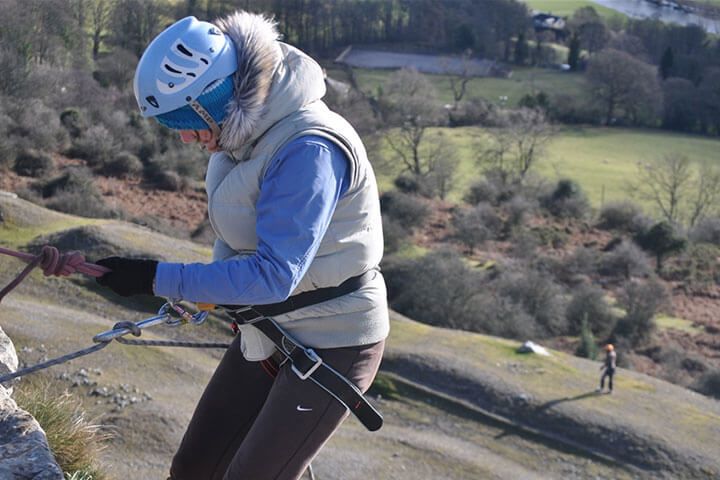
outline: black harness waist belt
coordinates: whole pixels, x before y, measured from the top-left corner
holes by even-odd
[[[376,270],[371,270],[358,276],[349,278],[339,285],[334,287],[321,288],[314,290],[301,293],[290,297],[286,300],[278,303],[252,306],[222,306],[227,310],[237,314],[237,319],[241,323],[249,323],[258,318],[264,316],[276,316],[343,296],[359,289],[368,283],[374,277],[377,272]]]
[[[271,316],[285,313],[345,295],[359,289],[374,277],[375,271],[371,270],[359,276],[350,278],[337,287],[324,288],[296,295],[283,302],[274,304],[242,307],[225,306],[229,314],[238,324],[252,324],[268,337],[284,357],[291,362],[291,369],[302,380],[308,379],[312,381],[349,409],[368,430],[375,431],[381,428],[383,421],[382,415],[372,406],[355,385],[321,359],[313,349],[305,347],[290,336]]]

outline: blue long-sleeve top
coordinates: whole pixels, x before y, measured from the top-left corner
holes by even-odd
[[[253,255],[235,259],[204,264],[158,263],[155,286],[155,295],[216,304],[255,305],[284,301],[296,287],[306,272],[316,253],[340,198],[349,186],[350,169],[345,153],[331,141],[318,136],[305,136],[297,139],[282,148],[271,161],[262,182],[256,208],[256,221],[257,249]]]

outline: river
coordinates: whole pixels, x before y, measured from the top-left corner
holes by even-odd
[[[714,34],[720,34],[720,20],[701,16],[693,13],[685,13],[669,7],[660,7],[644,0],[590,0],[595,3],[617,11],[634,18],[657,18],[662,21],[668,23],[674,23],[683,25],[696,24],[701,26],[708,32]]]

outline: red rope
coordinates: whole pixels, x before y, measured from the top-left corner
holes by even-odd
[[[45,276],[66,276],[76,273],[82,273],[89,276],[95,277],[99,277],[110,271],[110,269],[91,263],[85,261],[85,257],[79,252],[73,251],[61,254],[58,249],[52,246],[44,245],[39,255],[34,255],[15,251],[0,247],[0,253],[18,258],[28,263],[24,270],[13,280],[5,287],[0,292],[0,302],[12,290],[20,284],[35,267],[41,267]]]

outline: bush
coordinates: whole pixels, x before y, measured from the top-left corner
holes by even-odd
[[[588,324],[587,319],[583,318],[581,321],[580,336],[580,344],[576,351],[576,355],[587,359],[595,360],[598,354],[598,348],[592,331]]]
[[[207,152],[198,148],[190,148],[184,147],[178,143],[180,141],[174,138],[169,141],[170,147],[161,154],[153,157],[148,163],[160,170],[176,172],[179,176],[198,180],[203,179],[207,165]]]
[[[14,168],[15,172],[22,176],[39,177],[47,174],[53,169],[53,159],[49,154],[36,150],[28,149],[23,151],[15,158]]]
[[[551,225],[542,225],[534,227],[530,230],[537,240],[540,245],[547,246],[557,249],[562,247],[567,243],[569,236],[565,230],[557,226]]]
[[[45,204],[46,207],[57,211],[74,215],[92,218],[124,218],[124,213],[119,209],[109,207],[105,202],[101,196],[89,196],[80,191],[63,191],[51,199],[47,200]]]
[[[73,139],[80,136],[87,126],[82,113],[76,109],[66,109],[60,115],[60,120],[62,125]]]
[[[400,192],[408,194],[419,194],[421,187],[418,181],[417,177],[408,174],[404,174],[397,177],[393,182],[395,186]]]
[[[34,189],[38,191],[43,198],[53,197],[62,191],[78,191],[86,194],[89,196],[98,196],[99,192],[94,187],[94,178],[91,172],[87,168],[77,167],[67,169],[63,174],[45,181],[35,184]]]
[[[119,177],[136,176],[142,173],[144,166],[138,157],[126,151],[124,151],[119,153],[110,161],[105,164],[102,169],[102,173],[111,176]]]
[[[690,236],[691,240],[696,243],[707,243],[720,246],[720,217],[710,217],[702,220],[691,229]]]
[[[74,141],[73,145],[68,154],[75,157],[83,159],[91,166],[102,166],[113,158],[118,148],[113,134],[103,125],[95,125],[83,132],[81,136]]]
[[[154,172],[149,176],[146,177],[157,189],[168,191],[180,191],[183,187],[184,183],[179,174],[173,171],[163,170]]]
[[[469,269],[461,256],[451,250],[439,250],[417,259],[389,261],[383,265],[387,283],[389,302],[395,310],[416,320],[432,325],[473,330],[475,312],[468,309],[468,300],[479,290],[483,280],[482,275]]]
[[[702,376],[693,384],[692,389],[705,395],[720,399],[720,370],[710,372],[706,373]]]
[[[553,215],[559,218],[575,218],[579,219],[585,217],[588,213],[590,209],[590,204],[581,188],[579,184],[571,180],[560,180],[551,194],[542,199],[542,206],[548,210]]]
[[[521,305],[526,312],[532,317],[537,325],[537,333],[541,336],[549,336],[562,334],[568,329],[565,317],[566,302],[563,289],[541,273],[533,270],[505,273],[498,282],[497,290],[499,294],[508,298],[514,303]]]
[[[514,228],[522,225],[528,214],[534,211],[537,205],[523,196],[518,195],[513,197],[506,205],[507,217],[506,232],[510,231]]]
[[[470,330],[497,336],[520,339],[536,338],[540,333],[536,321],[520,304],[513,302],[510,298],[498,295],[488,291],[479,291],[468,300],[468,309],[472,313],[470,319]]]
[[[619,245],[609,252],[604,253],[600,259],[598,266],[598,272],[602,275],[613,277],[621,277],[628,280],[632,277],[645,277],[651,273],[651,268],[647,257],[644,252],[633,243],[628,241],[622,241]]]
[[[707,243],[702,243],[698,244],[691,244],[668,269],[670,272],[665,272],[664,276],[672,280],[679,280],[684,282],[691,287],[702,287],[712,285],[716,283],[720,284],[720,247]]]
[[[464,197],[464,200],[472,205],[480,203],[489,203],[493,205],[497,205],[510,200],[519,192],[521,185],[511,181],[507,177],[507,173],[500,170],[494,170],[492,169],[485,172],[485,177],[473,183]]]
[[[648,230],[639,233],[635,236],[635,240],[641,248],[655,255],[657,272],[661,272],[664,259],[669,256],[679,252],[685,248],[686,242],[673,225],[665,221],[656,224]]]
[[[556,278],[560,281],[567,284],[574,284],[578,282],[578,277],[585,276],[590,276],[596,272],[599,261],[599,255],[597,251],[590,248],[582,247],[578,247],[573,253],[562,258],[553,268],[553,272]]]
[[[39,184],[34,187],[45,200],[45,206],[54,210],[76,215],[94,218],[123,218],[123,212],[119,210],[108,207],[103,198],[94,185],[92,175],[87,168],[71,168],[63,174],[44,183]]]
[[[464,201],[472,205],[476,205],[480,203],[484,203],[497,204],[497,200],[499,193],[497,186],[490,182],[485,178],[474,183],[470,186],[468,191],[464,196]]]
[[[396,220],[388,216],[383,216],[382,219],[384,246],[384,250],[386,254],[390,254],[395,253],[408,243],[409,239],[409,234],[406,229],[401,226]]]
[[[593,285],[583,285],[574,291],[566,310],[566,317],[571,335],[575,335],[582,334],[582,329],[584,324],[589,328],[592,333],[600,337],[605,337],[613,330],[615,322],[615,318],[610,307],[605,300],[605,295],[603,290]]]
[[[477,246],[488,240],[496,239],[502,230],[502,221],[493,208],[488,204],[478,204],[477,206],[464,209],[456,213],[452,221],[455,231],[455,236],[472,251]]]
[[[56,151],[64,147],[68,139],[68,134],[61,124],[59,116],[56,111],[49,107],[39,100],[32,99],[17,106],[17,135],[22,137],[23,143],[25,147],[46,151]]]
[[[668,303],[668,295],[662,284],[653,279],[645,283],[628,282],[618,300],[621,307],[625,309],[625,315],[619,319],[612,333],[612,337],[624,339],[633,347],[637,347],[649,341],[656,329],[655,316],[659,309]]]
[[[548,109],[549,117],[557,122],[571,124],[597,124],[601,114],[593,102],[588,100],[586,95],[576,96],[578,95],[562,94],[551,97],[550,105]]]
[[[642,225],[643,212],[637,204],[627,201],[626,201],[605,204],[600,211],[598,227],[607,230],[619,230],[632,233],[637,232]]]
[[[449,111],[449,122],[450,126],[481,125],[487,125],[495,115],[495,106],[486,100],[481,98],[473,98],[461,103],[457,109]]]
[[[411,230],[422,225],[430,214],[430,210],[427,204],[422,200],[416,196],[396,191],[392,191],[384,194],[380,197],[381,210],[384,214],[392,218],[400,225],[407,230]]]

